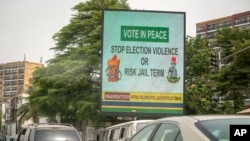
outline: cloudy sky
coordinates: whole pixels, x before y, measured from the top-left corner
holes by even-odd
[[[15,61],[22,61],[26,55],[26,61],[35,62],[40,62],[40,58],[42,57],[43,63],[53,57],[54,53],[49,50],[56,43],[52,40],[52,36],[64,26],[68,24],[72,14],[74,13],[71,8],[80,2],[86,1],[84,0],[0,0],[0,63],[3,63]],[[141,10],[171,11],[186,12],[186,35],[195,36],[195,27],[196,23],[231,15],[237,13],[248,11],[250,11],[250,0],[175,0],[127,0],[132,9]]]

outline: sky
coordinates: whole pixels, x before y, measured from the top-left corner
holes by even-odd
[[[0,0],[0,64],[10,62],[23,61],[25,57],[27,61],[39,63],[42,57],[42,63],[44,63],[48,60],[54,57],[54,52],[49,49],[54,47],[55,43],[52,38],[52,36],[69,23],[74,12],[71,8],[78,4],[79,2],[83,2],[86,0]],[[175,0],[128,0],[129,6],[134,10],[172,11],[181,12],[186,12],[186,35],[195,36],[196,34],[196,23],[232,15],[233,14],[248,11],[250,11],[250,0]]]

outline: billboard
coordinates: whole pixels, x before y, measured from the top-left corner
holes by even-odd
[[[175,115],[183,114],[184,108],[183,100],[184,96],[184,79],[185,25],[185,12],[144,11],[136,10],[103,10],[103,28],[102,51],[102,75],[101,102],[100,109],[101,113],[106,114],[134,116],[147,115],[151,116],[168,115],[166,114]]]

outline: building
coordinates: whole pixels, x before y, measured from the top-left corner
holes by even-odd
[[[208,39],[210,44],[210,47],[213,47],[214,53],[215,51],[218,55],[217,61],[220,60],[221,60],[221,51],[220,47],[213,46],[216,44],[216,36],[217,30],[224,28],[238,28],[242,30],[250,29],[250,11],[244,11],[246,12],[237,13],[230,16],[227,16],[219,18],[206,21],[200,22],[196,24],[196,36],[199,36],[204,39]],[[244,103],[245,106],[248,107],[250,106],[250,99],[249,94],[245,96]],[[217,64],[219,69],[224,66],[229,65],[230,65],[230,61],[228,64],[223,64],[223,62],[220,62]],[[219,103],[224,103],[225,99],[225,97],[214,96],[218,98]],[[232,99],[228,101],[233,105]]]
[[[18,62],[12,62],[1,64],[0,65],[0,93],[2,97],[10,97],[19,93],[21,93],[26,90],[27,90],[31,83],[32,78],[32,74],[38,66],[39,67],[43,67],[43,64],[39,63],[30,62],[26,61],[20,61]]]
[[[214,51],[214,52],[218,58],[217,61],[220,60],[221,60],[221,52],[222,50],[218,47],[216,47],[216,38],[217,30],[219,30],[223,28],[237,28],[243,30],[250,29],[250,11],[246,11],[246,12],[237,13],[230,16],[227,16],[219,18],[206,21],[200,22],[196,24],[196,36],[198,36],[204,39],[208,39],[210,48],[211,47],[213,47]],[[218,69],[231,63],[227,61],[223,61],[221,62],[216,62],[217,64]]]
[[[209,39],[210,44],[212,47],[216,40],[215,39],[217,30],[220,29],[228,27],[231,28],[247,29],[250,29],[250,11],[246,11],[246,12],[239,13],[233,14],[234,15],[219,18],[201,22],[196,24],[196,35],[202,37],[200,38],[204,38]]]
[[[6,126],[8,122],[10,126],[12,123],[16,123],[16,113],[17,109],[20,105],[24,103],[24,97],[27,97],[28,94],[27,91],[29,87],[32,83],[33,73],[38,67],[43,67],[43,65],[44,64],[25,61],[20,61],[16,62],[12,62],[4,63],[0,64],[0,100],[2,116],[2,126]]]

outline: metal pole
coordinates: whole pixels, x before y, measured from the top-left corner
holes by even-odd
[[[231,57],[234,55],[235,55],[241,52],[250,48],[250,46],[247,47],[242,49],[234,53],[223,58],[218,61],[222,62],[221,61]]]

